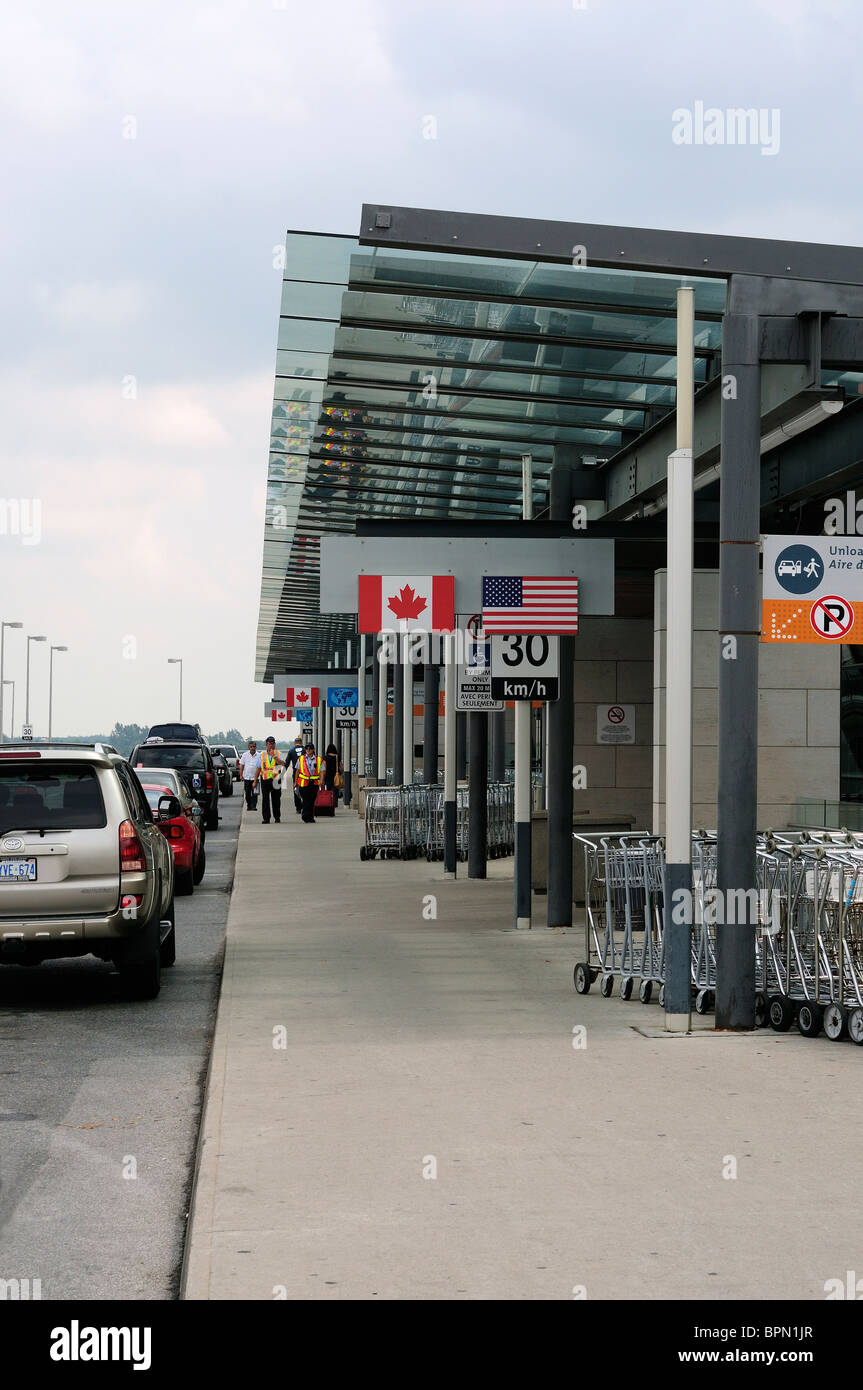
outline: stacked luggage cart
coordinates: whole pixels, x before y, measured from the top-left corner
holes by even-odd
[[[444,790],[440,784],[414,784],[398,787],[365,788],[365,843],[360,850],[360,858],[365,861],[376,857],[412,859],[424,854],[428,862],[444,858]],[[487,855],[492,858],[511,854],[514,849],[514,784],[489,782],[487,788]],[[468,786],[459,786],[456,791],[456,852],[460,861],[467,858],[468,838],[469,792]]]
[[[767,831],[756,840],[756,898],[746,902],[746,920],[754,925],[756,953],[756,1023],[782,1033],[795,1025],[803,1036],[814,1037],[822,1031],[833,1041],[846,1035],[863,1046],[863,834]],[[617,977],[621,998],[630,999],[637,983],[640,1001],[649,1003],[656,987],[660,1006],[665,994],[664,923],[664,841],[651,835],[589,836],[574,834],[585,855],[585,951],[574,970],[575,989],[584,995],[598,977],[604,998],[611,994]],[[717,908],[716,836],[700,830],[692,841],[693,889],[691,955],[691,981],[696,1011],[704,1015],[715,1005]]]

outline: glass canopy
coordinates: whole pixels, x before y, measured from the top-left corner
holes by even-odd
[[[319,614],[319,542],[322,534],[352,532],[358,518],[505,521],[522,516],[522,455],[532,456],[535,517],[547,508],[548,476],[557,448],[586,465],[611,457],[675,408],[675,292],[684,284],[695,288],[695,386],[718,374],[726,281],[544,262],[361,246],[356,238],[296,232],[287,236],[270,447],[256,678],[269,681],[275,672],[325,663],[335,646],[356,631],[353,616]]]

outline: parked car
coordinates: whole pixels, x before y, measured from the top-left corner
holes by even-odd
[[[215,750],[211,749],[215,769],[218,781],[219,791],[222,796],[228,796],[233,795],[233,778],[230,769],[224,756]]]
[[[0,748],[0,962],[33,965],[47,959],[93,954],[116,965],[128,996],[146,1000],[159,994],[161,967],[175,963],[174,860],[166,840],[154,820],[149,804],[127,761],[97,745],[20,744]]]
[[[206,742],[199,725],[179,721],[151,726],[148,732],[147,739],[159,737],[168,742],[184,741],[195,741]]]
[[[236,747],[230,744],[211,744],[211,751],[214,753],[218,752],[224,757],[231,771],[233,781],[240,781],[242,774],[240,763],[240,756]]]
[[[141,785],[159,828],[168,841],[174,857],[175,879],[175,893],[183,895],[191,894],[203,877],[206,865],[206,853],[200,830],[176,793],[165,782],[159,771],[148,774],[142,769]]]
[[[158,782],[171,794],[177,796],[181,803],[184,812],[193,822],[200,832],[202,844],[205,844],[206,837],[203,808],[192,796],[184,779],[175,769],[159,769]],[[133,769],[140,782],[152,785],[156,778],[146,769]]]
[[[218,830],[218,785],[211,752],[208,746],[201,742],[167,742],[157,736],[139,745],[133,750],[129,761],[136,770],[143,768],[173,768],[183,777],[191,794],[204,810],[204,823],[207,830]]]

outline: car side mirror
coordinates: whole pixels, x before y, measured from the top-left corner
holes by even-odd
[[[182,814],[182,805],[178,798],[173,795],[167,794],[159,797],[157,810],[159,819],[174,819],[178,817]]]

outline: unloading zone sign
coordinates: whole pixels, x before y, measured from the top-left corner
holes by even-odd
[[[863,543],[855,536],[786,536],[763,537],[764,560],[761,640],[765,642],[814,643],[847,643],[859,641],[863,632]]]

